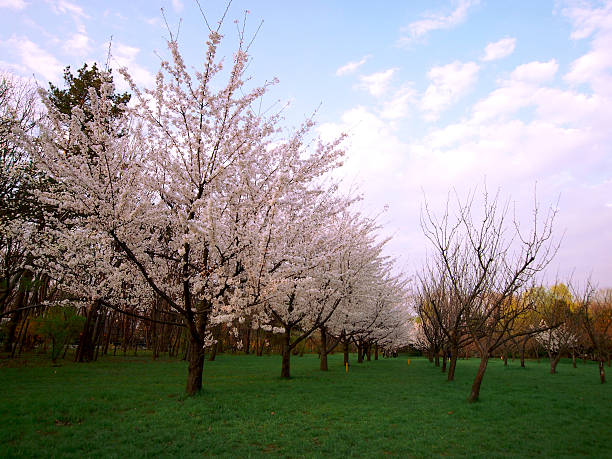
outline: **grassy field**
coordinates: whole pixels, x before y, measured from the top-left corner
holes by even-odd
[[[425,359],[404,357],[354,364],[346,375],[340,355],[331,356],[329,373],[319,372],[317,355],[292,358],[292,380],[280,380],[280,357],[222,356],[205,366],[205,389],[200,396],[189,398],[182,396],[187,370],[184,362],[143,357],[108,357],[91,364],[68,363],[54,368],[47,362],[0,366],[0,457],[185,457],[198,456],[253,457],[267,455],[287,457],[382,457],[389,454],[401,457],[441,455],[479,457],[556,456],[612,457],[612,383],[600,384],[595,364],[579,362],[577,370],[567,362],[560,363],[558,375],[549,375],[547,362],[528,362],[525,370],[516,361],[505,368],[500,361],[491,361],[483,383],[480,402],[472,405],[465,402],[478,360],[459,361],[455,383],[446,383],[445,376]]]

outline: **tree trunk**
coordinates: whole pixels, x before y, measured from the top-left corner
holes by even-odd
[[[446,373],[447,361],[447,353],[445,349],[442,354],[442,367],[441,369],[442,373]]]
[[[246,342],[244,346],[245,351],[245,355],[246,353],[248,355],[250,351],[250,347],[251,343],[250,344],[251,338],[251,327],[249,326],[247,326],[246,337]]]
[[[440,366],[440,356],[438,351],[436,351],[435,354],[435,366],[438,367]]]
[[[520,353],[521,367],[524,368],[525,368],[525,350],[527,341],[526,339],[522,341],[522,343]]]
[[[349,363],[349,344],[348,340],[345,339],[343,342],[343,346],[344,362],[343,362],[345,366]]]
[[[471,392],[469,396],[468,401],[470,403],[476,402],[479,398],[479,394],[481,385],[486,369],[488,362],[488,355],[481,358],[481,362],[472,386]]]
[[[372,345],[373,344],[370,343],[366,344],[366,349],[365,347],[364,352],[366,352],[367,360],[367,361],[371,361],[371,355]]]
[[[572,349],[572,360],[573,368],[577,368],[576,361],[576,357],[575,350]]]
[[[551,355],[550,356],[550,374],[556,374],[556,369],[557,365],[559,362],[561,357],[561,353],[560,353],[555,356]]]
[[[503,354],[503,356],[504,366],[508,366],[508,355],[507,350],[504,349]]]
[[[215,342],[211,347],[211,348],[208,360],[212,362],[213,361],[215,361],[217,350],[217,343]]]
[[[374,349],[375,349],[374,358],[377,362],[379,355],[379,351],[378,344],[376,344]]]
[[[454,378],[456,366],[458,355],[458,349],[454,348],[451,348],[450,355],[450,359],[448,372],[447,379],[449,381],[454,381]]]
[[[201,391],[202,385],[203,370],[205,353],[204,348],[200,340],[192,335],[191,334],[188,361],[188,375],[186,389],[186,393],[189,395],[194,395]]]
[[[282,349],[282,359],[281,378],[290,378],[290,367],[291,345],[291,328],[286,326],[285,336],[284,334]]]
[[[359,363],[363,363],[363,351],[362,353],[363,347],[361,341],[358,341],[357,346],[358,359],[357,362]]]
[[[86,320],[79,341],[76,353],[75,360],[77,362],[91,362],[94,358],[94,341],[93,341],[97,316],[99,305],[99,301],[95,300],[91,304],[87,312]]]
[[[325,326],[321,326],[320,329],[321,340],[320,353],[320,371],[328,371],[327,350],[327,334]]]
[[[605,382],[605,376],[604,361],[603,357],[601,357],[599,363],[599,368],[600,380],[603,385]]]

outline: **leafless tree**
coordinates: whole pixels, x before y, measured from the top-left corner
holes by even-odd
[[[456,322],[462,323],[477,349],[481,360],[468,401],[473,402],[478,400],[482,381],[490,357],[494,351],[513,339],[536,331],[514,329],[515,320],[534,307],[528,295],[522,295],[536,275],[548,265],[554,256],[558,247],[553,238],[552,228],[556,212],[552,208],[542,218],[537,201],[534,205],[532,225],[527,232],[521,228],[515,212],[510,213],[510,202],[501,203],[497,192],[492,198],[485,189],[482,194],[482,211],[477,214],[475,204],[478,190],[470,193],[464,202],[455,193],[457,213],[452,217],[450,210],[450,197],[447,201],[446,209],[441,218],[436,218],[426,203],[421,219],[424,233],[434,246],[433,265],[440,271],[453,306],[460,316],[455,318]]]

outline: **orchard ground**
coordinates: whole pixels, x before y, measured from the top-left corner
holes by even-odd
[[[556,375],[548,374],[548,361],[528,361],[525,369],[516,360],[506,367],[498,360],[491,361],[483,383],[480,401],[469,405],[466,400],[479,359],[459,360],[455,382],[448,383],[441,371],[425,359],[405,356],[357,364],[355,354],[347,374],[344,370],[341,353],[330,356],[330,372],[321,372],[316,354],[292,358],[292,379],[280,379],[280,356],[246,356],[218,355],[216,362],[206,362],[204,388],[200,396],[184,397],[185,362],[172,359],[152,360],[150,356],[107,357],[90,364],[65,363],[56,367],[42,357],[29,355],[17,360],[0,360],[0,382],[3,394],[0,403],[0,457],[94,457],[195,456],[254,457],[266,455],[289,457],[382,457],[389,454],[401,457],[441,455],[464,456],[569,456],[612,457],[612,384],[600,384],[596,364],[579,361],[575,370],[569,361],[561,361]]]

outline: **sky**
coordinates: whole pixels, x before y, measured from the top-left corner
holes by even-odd
[[[248,36],[257,35],[250,50],[253,60],[248,69],[254,85],[279,78],[263,102],[272,108],[289,103],[283,123],[291,129],[316,113],[317,133],[325,140],[347,133],[345,166],[338,173],[346,189],[357,189],[364,195],[359,208],[368,215],[378,215],[385,234],[393,237],[386,250],[410,276],[432,252],[419,224],[424,202],[435,215],[442,215],[448,197],[464,199],[471,191],[497,193],[525,230],[531,224],[536,204],[541,216],[555,209],[554,236],[561,244],[545,275],[545,282],[592,279],[599,287],[612,287],[612,1],[582,0],[423,0],[374,2],[361,0],[258,1],[233,0],[224,22],[222,52],[230,58],[238,37],[234,20],[245,21]],[[169,30],[176,34],[186,61],[195,67],[203,60],[208,30],[196,0],[148,1],[0,0],[0,69],[36,80],[39,85],[61,84],[63,67],[80,68],[84,62],[106,64],[111,41],[109,65],[115,69],[126,66],[139,86],[151,85],[162,55],[166,56]],[[213,25],[223,16],[225,1],[199,0],[206,19]],[[125,83],[116,78],[119,89],[126,89]]]

